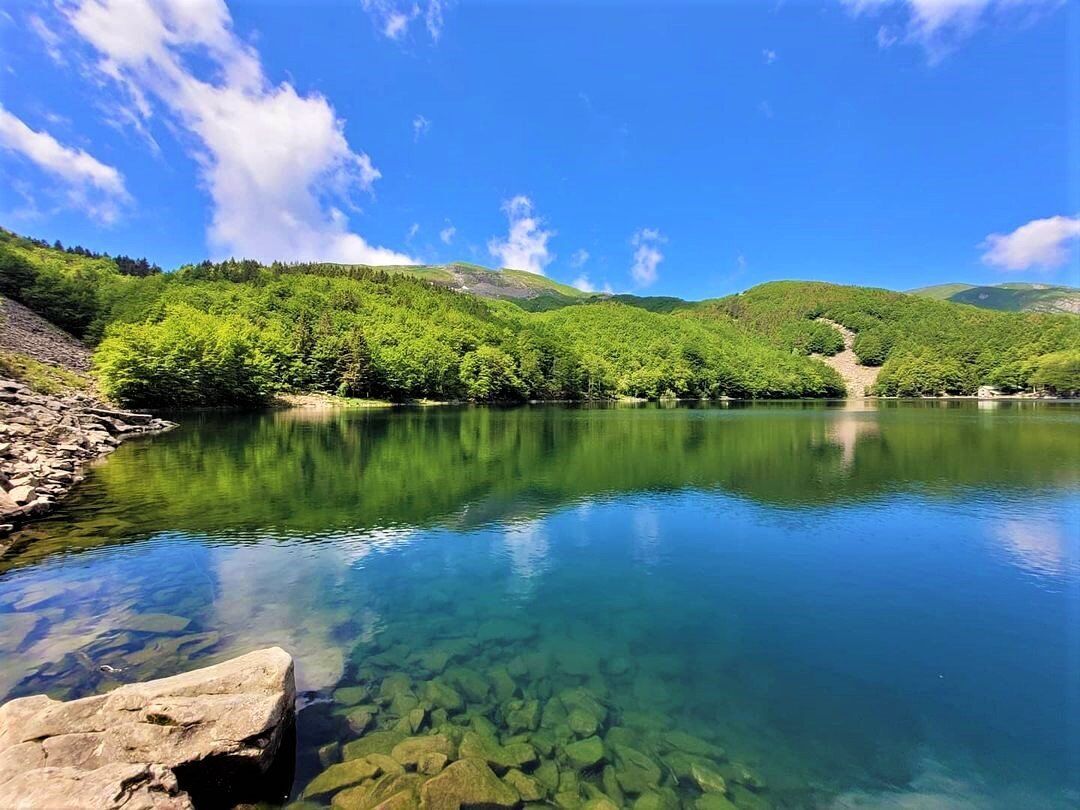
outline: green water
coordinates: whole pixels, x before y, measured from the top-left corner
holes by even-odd
[[[785,404],[745,407],[540,407],[313,412],[187,417],[174,433],[124,446],[95,470],[65,507],[23,535],[0,563],[0,697],[41,692],[70,698],[212,662],[264,645],[279,644],[294,654],[302,694],[294,798],[323,768],[317,750],[341,742],[349,753],[389,746],[419,721],[418,734],[444,733],[457,748],[499,761],[517,756],[527,777],[562,775],[546,795],[568,805],[601,790],[630,807],[642,793],[654,806],[697,807],[702,792],[689,761],[726,777],[728,799],[740,807],[1069,807],[1080,799],[1080,408],[1046,404]],[[602,761],[575,769],[568,747],[595,734],[604,740]]]

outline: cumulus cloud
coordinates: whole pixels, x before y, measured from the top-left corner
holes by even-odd
[[[548,240],[554,235],[554,231],[544,230],[542,220],[534,214],[533,204],[529,198],[522,194],[504,202],[502,208],[509,220],[509,232],[505,239],[494,238],[489,241],[488,248],[491,255],[499,259],[502,267],[522,270],[543,275],[544,269],[554,258],[547,246]]]
[[[574,268],[579,268],[583,266],[588,262],[590,255],[588,251],[583,248],[574,251],[570,258],[570,265]]]
[[[62,183],[65,196],[69,204],[83,211],[96,220],[106,223],[114,222],[122,205],[130,199],[122,175],[115,167],[105,164],[81,149],[65,146],[49,133],[42,130],[34,130],[0,104],[0,147],[21,156]]]
[[[424,27],[433,41],[439,41],[443,26],[445,0],[429,0],[423,4],[409,0],[361,0],[362,7],[369,15],[380,32],[385,36],[393,40],[402,40],[409,32],[413,23],[422,21]]]
[[[414,136],[414,140],[417,141],[430,130],[431,122],[424,115],[418,115],[412,120],[412,125]]]
[[[222,0],[79,0],[64,10],[73,29],[96,50],[98,70],[128,92],[132,107],[147,121],[161,108],[173,124],[190,134],[201,177],[214,205],[207,239],[217,255],[239,255],[259,259],[323,260],[375,264],[413,263],[411,257],[371,244],[348,228],[348,219],[338,204],[350,205],[350,195],[357,190],[370,191],[380,174],[366,153],[352,151],[344,135],[344,125],[327,99],[317,93],[302,95],[287,81],[273,86],[265,76],[258,52],[235,35],[229,11]]]
[[[452,241],[456,233],[456,227],[448,224],[447,226],[440,231],[439,236],[440,240],[445,244],[449,245]]]
[[[641,286],[650,286],[658,279],[658,267],[664,257],[658,246],[668,241],[657,229],[643,228],[635,233],[631,239],[631,243],[635,248],[631,270],[632,278]]]
[[[1059,215],[1030,221],[1007,234],[990,234],[980,246],[986,250],[982,256],[983,263],[1004,269],[1017,271],[1035,268],[1053,268],[1062,266],[1068,261],[1070,252],[1080,237],[1080,217],[1068,217]]]
[[[904,41],[922,46],[931,62],[939,61],[983,22],[1022,14],[1026,16],[1062,5],[1062,0],[840,0],[855,15],[865,14],[873,15],[892,8],[898,9],[905,20]],[[876,34],[879,47],[886,48],[898,41],[899,36],[883,25]]]

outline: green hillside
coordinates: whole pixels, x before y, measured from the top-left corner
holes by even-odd
[[[911,290],[910,294],[922,297],[967,304],[988,309],[1013,312],[1040,312],[1080,314],[1080,288],[1032,283],[1013,282],[987,286],[960,284],[945,284]]]
[[[675,316],[712,320],[732,319],[739,327],[781,349],[798,353],[836,353],[843,345],[832,328],[816,319],[826,318],[856,332],[853,350],[862,365],[882,366],[876,392],[883,395],[971,394],[983,385],[991,385],[1008,392],[1040,387],[1066,394],[1080,390],[1080,319],[1067,315],[998,312],[879,289],[812,282],[783,281],[760,285],[740,294],[701,303]]]

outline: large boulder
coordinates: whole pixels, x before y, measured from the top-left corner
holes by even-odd
[[[215,806],[272,797],[282,784],[287,790],[292,762],[291,747],[293,743],[295,691],[292,657],[277,646],[253,652],[222,663],[169,678],[124,686],[105,694],[62,703],[42,695],[17,699],[0,706],[0,808],[146,808],[184,810],[211,796]]]

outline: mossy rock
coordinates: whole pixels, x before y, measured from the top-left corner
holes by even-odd
[[[352,707],[344,715],[351,731],[355,734],[363,734],[366,730],[370,728],[378,712],[378,707],[370,704]]]
[[[480,759],[466,758],[453,763],[436,776],[427,780],[420,789],[421,807],[425,810],[459,810],[464,807],[511,808],[519,804],[520,798],[516,790],[498,778],[492,770]]]
[[[603,722],[607,716],[607,708],[594,692],[584,687],[577,687],[559,692],[558,697],[566,709],[568,713],[572,712],[576,709],[586,712],[597,719],[598,724]]]
[[[423,708],[418,707],[409,712],[406,718],[411,732],[414,734],[421,729],[427,717],[427,710]]]
[[[389,755],[393,748],[407,736],[401,732],[393,731],[376,731],[367,734],[359,739],[349,742],[343,746],[343,759],[348,760],[358,758],[374,753]]]
[[[449,761],[449,757],[445,753],[434,751],[430,751],[418,755],[416,766],[417,772],[429,776],[433,776],[442,771]]]
[[[663,738],[665,744],[671,748],[689,753],[714,759],[724,759],[725,753],[722,748],[690,734],[678,730],[665,732]]]
[[[536,762],[537,756],[535,749],[527,743],[518,743],[502,746],[494,738],[483,736],[475,731],[469,731],[463,736],[459,749],[459,756],[483,760],[490,766],[501,772],[511,768],[519,768]]]
[[[390,754],[392,758],[407,768],[416,766],[421,756],[427,753],[439,753],[449,757],[454,754],[454,746],[450,739],[442,735],[434,734],[435,735],[418,736],[405,739],[395,745]]]
[[[599,726],[599,718],[584,709],[579,708],[575,708],[568,713],[567,724],[573,733],[579,737],[589,737],[595,735]]]
[[[624,794],[618,781],[615,769],[612,765],[606,765],[603,770],[601,779],[601,783],[605,794],[611,798],[617,805],[622,806],[625,802]]]
[[[635,800],[632,806],[633,810],[679,810],[681,804],[673,790],[666,789],[651,790],[644,793]]]
[[[331,765],[311,781],[305,788],[302,795],[303,798],[311,798],[338,790],[374,777],[379,774],[379,767],[365,758],[358,758]]]
[[[613,748],[615,757],[616,776],[621,787],[626,793],[635,794],[643,794],[658,786],[662,775],[660,767],[641,751],[623,744],[615,744]]]
[[[765,790],[767,786],[764,780],[746,766],[740,763],[731,763],[720,770],[726,778],[755,792],[759,792]]]
[[[341,746],[336,740],[319,747],[317,753],[320,764],[325,768],[341,760]]]
[[[557,791],[560,779],[560,772],[556,763],[551,760],[544,760],[540,764],[533,772],[533,776],[543,785],[548,794],[553,794]]]
[[[747,810],[770,810],[772,805],[766,798],[754,792],[742,785],[735,784],[730,787],[730,797],[737,807]]]
[[[719,793],[723,794],[727,792],[727,786],[724,778],[717,769],[703,760],[699,760],[691,764],[690,775],[697,786],[705,793]]]
[[[381,774],[401,774],[405,772],[403,766],[396,760],[386,754],[372,753],[365,756],[366,759],[379,767]]]
[[[512,698],[517,690],[517,686],[514,680],[507,671],[505,667],[496,667],[489,672],[489,678],[495,698],[499,703],[504,703]]]
[[[620,805],[616,804],[613,800],[605,796],[600,796],[589,799],[583,806],[583,810],[619,810]]]
[[[424,779],[416,774],[405,773],[384,775],[371,783],[348,788],[335,794],[331,803],[334,810],[395,810],[400,810],[417,806],[417,792]]]
[[[460,693],[448,684],[439,680],[432,680],[427,683],[422,691],[423,696],[432,706],[451,712],[460,711],[465,705]]]
[[[556,794],[553,801],[556,806],[565,810],[578,810],[583,807],[584,803],[578,791],[563,791]]]
[[[738,810],[738,807],[725,796],[718,793],[709,793],[701,796],[696,799],[694,806],[695,810]]]
[[[408,675],[404,673],[393,673],[383,679],[380,686],[379,693],[380,697],[388,702],[393,700],[395,696],[401,693],[412,691],[412,682]]]
[[[605,753],[604,744],[598,736],[593,736],[588,738],[571,743],[563,748],[563,753],[568,763],[577,770],[582,770],[593,767],[603,760]]]
[[[420,702],[418,697],[410,690],[396,693],[393,697],[388,707],[390,713],[400,718],[405,718],[411,712],[418,707]]]
[[[334,702],[346,706],[352,706],[363,703],[368,699],[369,691],[366,686],[350,686],[336,689],[332,695]]]
[[[523,801],[541,801],[547,796],[547,791],[543,783],[535,777],[528,775],[517,769],[511,769],[503,776],[503,781],[515,789]]]
[[[530,744],[534,746],[540,755],[547,757],[551,756],[556,746],[556,740],[555,736],[551,731],[544,729],[538,729],[528,735]]]
[[[525,700],[512,700],[505,703],[503,712],[508,732],[512,734],[524,731],[533,731],[538,728],[540,720],[540,704],[538,700],[532,699]]]
[[[459,689],[471,703],[480,703],[486,700],[491,686],[485,678],[474,670],[464,667],[455,667],[445,672],[445,677]]]

